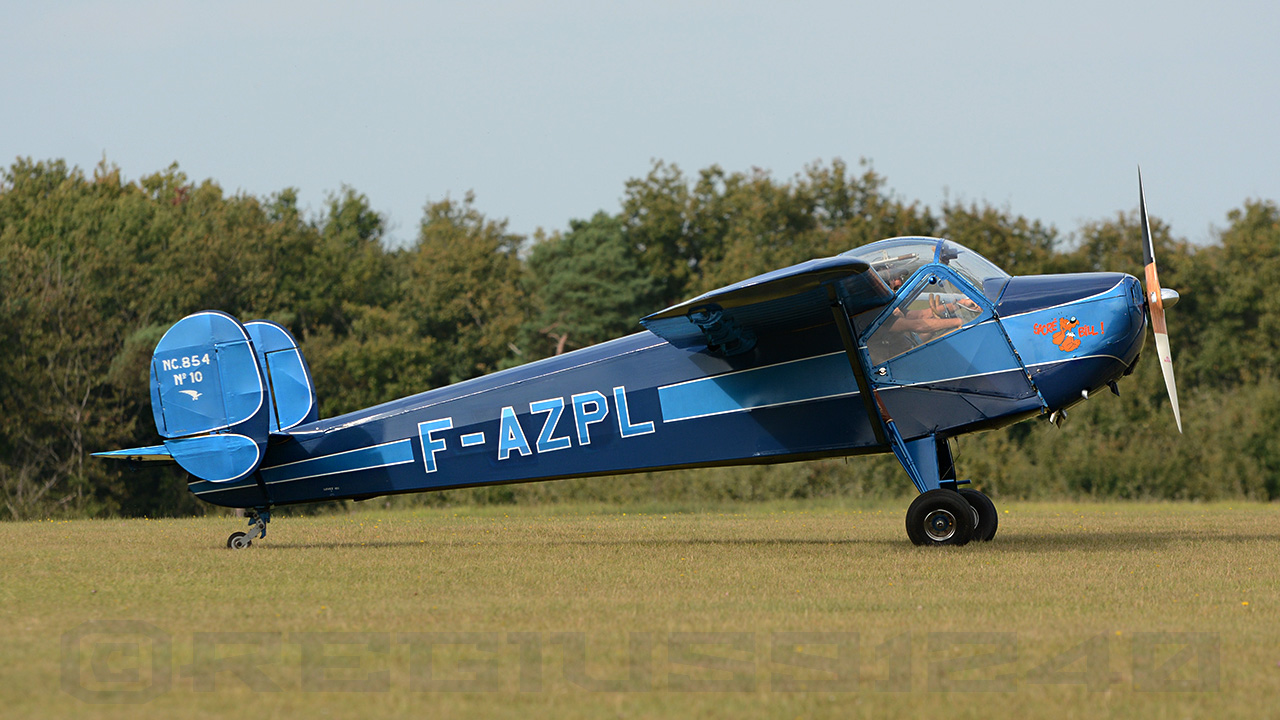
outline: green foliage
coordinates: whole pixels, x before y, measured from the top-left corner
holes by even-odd
[[[675,165],[657,161],[645,176],[628,181],[617,213],[603,211],[529,243],[478,209],[472,195],[427,204],[415,244],[398,250],[385,245],[385,222],[363,194],[347,186],[331,196],[317,218],[303,217],[291,188],[264,198],[226,194],[212,179],[194,183],[175,165],[131,182],[105,162],[88,174],[61,161],[18,160],[2,172],[0,191],[0,516],[187,514],[201,510],[175,471],[127,472],[115,464],[87,461],[88,451],[155,443],[148,388],[150,351],[168,326],[185,314],[207,308],[284,323],[300,339],[327,417],[635,332],[639,317],[702,292],[770,270],[896,235],[944,235],[975,249],[1015,274],[1109,270],[1141,274],[1140,230],[1135,212],[1087,223],[1067,237],[1035,220],[984,204],[945,204],[939,214],[893,196],[868,164],[818,163],[783,181],[760,169],[731,173],[715,165],[688,176]],[[1258,199],[1230,212],[1218,243],[1194,248],[1154,217],[1152,227],[1163,284],[1183,293],[1169,317],[1187,433],[1175,435],[1157,365],[1142,362],[1118,399],[1104,395],[1075,408],[1063,430],[1036,421],[959,440],[961,474],[999,497],[1280,498],[1280,367],[1280,315],[1268,310],[1280,306],[1280,207]],[[568,500],[652,502],[786,498],[870,498],[902,495],[911,491],[892,457],[629,475],[413,496],[393,503],[529,503]]]
[[[347,334],[351,321],[341,310],[351,307],[376,309],[398,295],[390,255],[380,246],[381,222],[363,197],[349,190],[331,201],[328,217],[321,223],[306,223],[297,215],[295,194],[286,190],[267,203],[245,196],[228,197],[210,180],[194,186],[176,166],[131,183],[122,182],[118,169],[99,165],[91,179],[61,162],[18,161],[5,173],[0,192],[0,261],[5,285],[0,320],[6,351],[0,427],[0,480],[6,516],[17,518],[51,514],[189,512],[194,505],[176,472],[126,474],[118,465],[87,460],[88,451],[155,442],[147,379],[150,354],[161,333],[178,317],[205,308],[218,308],[244,318],[269,317],[285,322],[299,337]]]
[[[1280,375],[1280,363],[1277,359],[1280,348],[1280,210],[1274,202],[1251,201],[1229,214],[1230,225],[1221,235],[1221,243],[1196,256],[1204,261],[1201,274],[1199,305],[1212,320],[1202,328],[1201,355],[1193,361],[1202,381],[1221,386],[1255,382],[1261,377]]]
[[[1011,274],[1024,275],[1061,272],[1061,259],[1055,253],[1061,243],[1053,227],[1045,227],[1038,221],[1033,221],[1021,216],[1016,217],[987,205],[946,205],[943,209],[943,221],[945,236],[980,253]],[[1117,266],[1109,266],[1109,270],[1115,270]]]
[[[727,173],[716,165],[702,171],[691,186],[677,166],[656,162],[647,178],[628,181],[622,214],[625,235],[662,289],[667,304],[773,269],[837,253],[881,238],[910,234],[934,234],[938,224],[928,213],[882,194],[883,179],[869,169],[856,178],[839,159],[829,167],[814,163],[790,182],[780,183],[757,167],[749,173]]]
[[[349,412],[412,394],[432,387],[436,340],[420,335],[415,324],[403,314],[392,308],[349,306],[343,312],[352,318],[349,333],[342,335],[330,328],[323,328],[307,336],[304,352],[316,383],[323,418]]]
[[[625,235],[622,220],[599,211],[590,221],[571,220],[569,233],[555,235],[534,245],[528,258],[528,272],[537,281],[532,284],[532,299],[537,313],[527,326],[523,345],[535,356],[546,356],[599,343],[636,331],[639,318],[662,307],[661,283],[645,272],[641,254]]]
[[[520,326],[526,321],[529,305],[523,279],[523,266],[517,253],[524,238],[506,232],[506,221],[490,221],[474,207],[474,197],[469,192],[462,203],[448,199],[428,205],[417,244],[407,253],[408,279],[399,304],[406,316],[412,319],[420,335],[434,340],[438,350],[432,363],[434,384],[453,383],[497,370],[513,350]]]

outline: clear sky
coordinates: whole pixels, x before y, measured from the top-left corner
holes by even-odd
[[[414,238],[425,202],[475,191],[478,209],[520,233],[567,228],[569,219],[618,210],[626,179],[646,175],[653,158],[674,162],[690,173],[715,163],[731,171],[763,167],[785,180],[814,160],[867,158],[897,196],[937,207],[945,198],[984,202],[1054,224],[1064,233],[1137,207],[1136,164],[1142,163],[1149,207],[1180,236],[1203,243],[1247,197],[1280,200],[1280,4],[1272,2],[724,2],[647,0],[643,2],[204,2],[117,0],[5,2],[0,28],[0,166],[20,157],[61,158],[90,171],[104,156],[132,180],[176,163],[194,180],[213,178],[227,191],[264,195],[293,186],[312,212],[345,183],[366,194],[400,241]]]

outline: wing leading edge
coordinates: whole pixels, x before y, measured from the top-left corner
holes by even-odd
[[[647,329],[676,347],[729,356],[752,350],[759,338],[832,321],[830,286],[850,314],[854,314],[888,304],[895,294],[865,261],[838,256],[812,260],[757,276],[713,291],[645,317],[640,322]]]

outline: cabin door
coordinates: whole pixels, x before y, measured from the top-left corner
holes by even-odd
[[[871,382],[905,437],[990,421],[1013,413],[1038,410],[1040,404],[1037,392],[987,298],[950,269],[940,264],[922,267],[900,292],[897,299],[862,333]]]

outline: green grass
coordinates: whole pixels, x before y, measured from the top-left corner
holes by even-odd
[[[1006,504],[994,543],[926,550],[909,545],[902,526],[905,504],[859,506],[811,502],[638,510],[589,506],[435,509],[276,519],[266,540],[241,553],[222,547],[235,518],[0,523],[0,717],[476,717],[867,716],[944,711],[946,717],[1257,717],[1280,702],[1280,507],[1254,504]],[[173,670],[167,692],[139,704],[108,702],[139,699],[156,660]],[[630,676],[630,633],[649,643],[648,678]],[[219,671],[209,661],[260,652],[261,666]],[[139,632],[167,639],[173,656],[163,663]],[[423,660],[428,638],[437,641],[429,677]],[[254,692],[257,681],[280,691]]]

